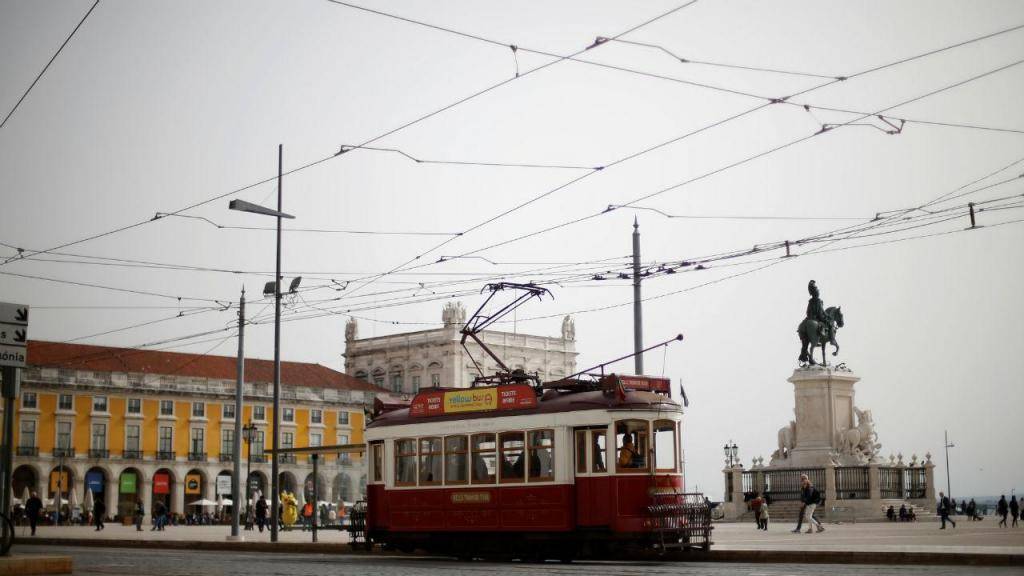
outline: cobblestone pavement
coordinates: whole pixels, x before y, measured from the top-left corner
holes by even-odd
[[[202,576],[414,576],[440,574],[448,576],[502,575],[507,574],[526,576],[536,574],[567,576],[603,574],[631,576],[741,576],[880,575],[961,576],[1005,576],[1022,574],[1019,568],[908,566],[745,564],[631,562],[577,562],[570,564],[549,563],[539,564],[520,563],[462,562],[436,558],[302,554],[175,551],[136,549],[41,546],[28,549],[33,553],[72,555],[75,575]]]

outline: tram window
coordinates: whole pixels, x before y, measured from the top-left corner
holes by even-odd
[[[416,485],[416,468],[417,460],[416,441],[413,439],[401,439],[395,441],[395,485],[401,486]]]
[[[499,434],[501,471],[500,482],[524,482],[525,440],[523,432],[504,432]]]
[[[383,473],[383,444],[376,443],[371,445],[372,455],[372,463],[373,467],[372,474],[372,482],[381,482]]]
[[[529,446],[529,481],[550,481],[554,479],[554,435],[553,430],[537,430],[528,432]]]
[[[466,436],[450,436],[445,438],[445,484],[465,484],[467,481],[467,463],[468,441]]]
[[[592,472],[599,473],[603,473],[607,472],[606,459],[606,432],[594,430],[591,434],[592,468]]]
[[[637,471],[646,470],[648,465],[646,458],[648,451],[648,422],[641,420],[624,420],[616,422],[617,469],[627,471]]]
[[[495,435],[490,433],[478,434],[472,436],[472,484],[490,484],[495,482],[496,474],[496,451]]]
[[[676,470],[676,445],[675,434],[676,428],[675,423],[671,421],[662,420],[654,422],[654,439],[656,467],[658,471],[672,471]]]
[[[432,437],[430,438],[423,438],[419,440],[420,457],[419,470],[419,485],[434,485],[442,483],[442,468],[443,462],[441,437]]]
[[[586,437],[587,433],[585,430],[580,430],[575,433],[576,466],[576,473],[587,473],[586,453],[587,441]]]

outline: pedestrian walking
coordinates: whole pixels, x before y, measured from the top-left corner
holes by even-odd
[[[767,531],[769,522],[769,506],[766,500],[762,504],[759,509],[758,525],[759,529]]]
[[[1009,507],[1004,495],[1000,495],[1002,496],[997,504],[997,513],[1001,518],[999,525],[1003,527],[1007,527],[1007,518],[1009,511]]]
[[[761,506],[765,504],[765,500],[758,492],[750,502],[750,508],[752,511],[756,526],[757,526],[759,530],[761,525],[760,520],[760,512]]]
[[[134,521],[137,531],[142,531],[142,523],[144,515],[144,506],[141,498],[137,498],[135,503],[134,514]]]
[[[1012,495],[1009,505],[1010,514],[1012,518],[1012,526],[1017,528],[1018,522],[1018,516],[1020,512],[1020,507],[1018,501],[1014,495]]]
[[[814,512],[821,500],[821,495],[819,490],[814,486],[806,475],[802,475],[801,479],[802,481],[801,499],[805,506],[804,512],[806,521],[808,525],[806,533],[810,534],[816,530],[819,533],[824,531],[824,527],[821,524],[814,516]]]
[[[95,531],[100,531],[104,529],[104,519],[106,507],[102,497],[96,497],[93,509]]]
[[[153,504],[153,526],[151,527],[151,531],[163,531],[166,520],[166,507],[163,501],[158,498]]]
[[[256,503],[256,522],[259,530],[262,534],[267,519],[268,505],[264,498],[260,497]]]
[[[25,505],[25,512],[28,517],[31,530],[31,535],[35,535],[40,513],[43,507],[42,501],[38,496],[36,492],[32,492]]]
[[[939,495],[940,499],[938,507],[938,510],[942,524],[940,529],[945,529],[947,521],[951,523],[955,529],[956,523],[950,517],[950,513],[952,505],[950,499],[940,491]]]

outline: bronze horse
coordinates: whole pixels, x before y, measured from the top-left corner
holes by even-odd
[[[800,324],[797,330],[802,345],[799,360],[801,364],[817,365],[813,355],[814,347],[820,347],[822,351],[822,365],[827,365],[825,345],[830,344],[835,348],[832,355],[836,356],[839,350],[835,337],[838,329],[844,326],[844,322],[841,307],[829,307],[824,311],[828,322],[822,323],[806,317]]]

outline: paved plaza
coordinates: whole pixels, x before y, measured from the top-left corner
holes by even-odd
[[[914,552],[1024,555],[1024,528],[1000,528],[988,519],[982,522],[958,522],[956,529],[940,530],[938,522],[827,524],[825,532],[814,534],[792,534],[793,523],[773,523],[768,532],[756,530],[753,523],[716,523],[713,535],[715,550],[846,551],[869,552]],[[225,542],[231,528],[227,526],[171,526],[161,533],[146,529],[138,533],[133,526],[108,525],[104,531],[96,532],[92,527],[39,527],[36,538],[48,541],[52,539],[93,539],[107,541],[178,542]],[[293,529],[279,532],[282,543],[311,543],[312,532]],[[322,530],[318,532],[318,541],[326,545],[348,543],[348,533],[336,530]],[[243,531],[246,542],[270,543],[269,531]],[[26,527],[17,527],[18,539],[31,540]]]
[[[28,548],[32,553],[69,555],[73,558],[75,575],[204,576],[251,576],[255,574],[271,574],[277,576],[348,576],[417,576],[431,574],[466,576],[506,574],[519,575],[549,574],[563,576],[589,576],[597,573],[613,575],[641,576],[806,576],[826,574],[834,576],[869,574],[873,576],[904,575],[937,576],[1008,576],[1022,573],[1019,568],[996,567],[864,565],[838,564],[773,564],[624,561],[559,563],[481,562],[459,562],[441,558],[401,557],[378,555],[354,555],[262,553],[254,557],[252,553],[219,551],[149,550],[142,552],[135,549],[41,546]]]

